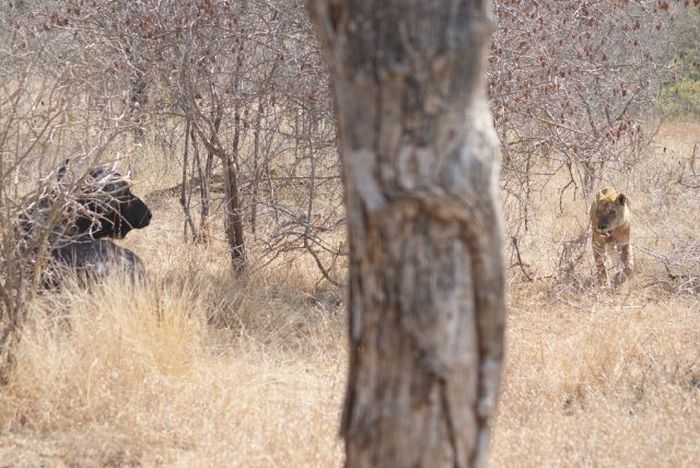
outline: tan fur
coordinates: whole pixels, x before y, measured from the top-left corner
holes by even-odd
[[[623,194],[616,191],[610,187],[606,187],[596,194],[590,210],[590,218],[592,230],[592,245],[597,274],[598,284],[605,286],[609,285],[609,280],[605,262],[605,258],[608,250],[614,249],[618,252],[623,269],[615,278],[613,286],[619,285],[632,275],[633,267],[633,260],[630,245],[630,222],[631,218],[628,198]]]

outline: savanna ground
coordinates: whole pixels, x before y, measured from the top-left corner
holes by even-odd
[[[0,396],[0,466],[178,465],[183,466],[340,466],[344,457],[338,431],[347,362],[343,292],[323,282],[310,257],[282,258],[267,266],[253,264],[249,276],[233,279],[224,241],[207,248],[184,244],[178,199],[147,195],[172,184],[177,177],[153,158],[141,157],[134,190],[152,206],[155,220],[149,228],[131,233],[122,244],[138,252],[149,269],[149,286],[134,292],[117,279],[87,291],[75,289],[43,296],[32,305],[32,320],[21,340],[14,377]],[[658,252],[677,254],[685,245],[698,246],[700,192],[678,185],[678,176],[689,167],[693,146],[700,143],[700,123],[679,122],[662,126],[651,155],[625,176],[611,176],[610,182],[628,194],[633,204],[637,276],[614,292],[598,291],[590,285],[593,270],[588,244],[577,282],[533,275],[530,282],[518,267],[512,268],[507,327],[507,356],[499,414],[493,430],[490,466],[700,466],[700,297],[697,284],[684,285],[685,271],[666,271]],[[544,190],[532,200],[535,222],[519,241],[523,262],[547,272],[557,261],[554,246],[577,235],[587,223],[587,200],[567,192],[561,204],[554,188]],[[342,242],[344,231],[330,233],[331,242]]]

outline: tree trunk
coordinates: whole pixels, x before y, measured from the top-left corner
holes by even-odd
[[[243,230],[242,208],[240,202],[237,174],[234,158],[238,153],[240,134],[240,117],[238,113],[238,109],[234,110],[234,128],[233,149],[234,155],[224,149],[218,134],[222,118],[221,108],[217,106],[210,125],[208,135],[193,121],[193,127],[210,154],[219,158],[223,167],[223,178],[225,194],[223,206],[224,212],[224,225],[230,252],[233,271],[237,273],[243,272],[246,268],[246,257]],[[210,171],[210,162],[206,162]]]
[[[210,243],[210,213],[211,199],[210,194],[211,190],[212,167],[214,155],[212,151],[207,151],[207,155],[203,170],[198,144],[197,144],[195,132],[191,132],[191,136],[194,158],[199,179],[199,187],[201,203],[200,206],[200,216],[199,241],[206,244]]]
[[[191,216],[190,207],[190,202],[191,198],[188,188],[188,173],[190,138],[190,133],[191,124],[189,120],[186,123],[185,132],[185,136],[182,171],[182,179],[179,202],[183,210],[185,220],[183,224],[183,241],[188,243],[188,227],[192,234],[193,242],[197,244],[198,233]]]
[[[225,225],[227,237],[229,244],[233,271],[239,273],[246,269],[246,259],[243,234],[243,216],[240,201],[236,165],[239,161],[239,155],[241,140],[241,111],[243,106],[241,102],[235,102],[233,112],[233,129],[232,154],[226,151],[221,154],[223,165],[226,202],[225,207],[226,212]],[[235,75],[233,79],[233,89],[234,95],[238,96],[240,88],[240,74],[243,64],[243,48],[245,43],[241,41],[236,52],[236,60]]]
[[[263,98],[261,95],[258,99],[257,113],[256,113],[254,129],[253,156],[253,172],[251,210],[251,231],[255,239],[257,232],[257,209],[259,196],[260,162],[260,135],[262,122],[263,106]]]
[[[486,97],[485,66],[494,24],[489,0],[382,0],[309,0],[310,8],[330,65],[338,113],[350,246],[350,289],[349,302],[350,366],[342,426],[348,466],[474,466],[482,463],[488,443],[488,429],[500,385],[505,307],[500,204],[498,200],[500,153]]]
[[[240,273],[246,269],[246,259],[243,232],[243,223],[242,210],[240,202],[237,173],[235,163],[238,158],[238,154],[240,143],[240,129],[241,125],[240,110],[237,103],[234,112],[234,132],[232,146],[233,155],[229,152],[224,150],[218,137],[218,132],[221,121],[221,113],[215,118],[210,141],[215,142],[219,157],[222,162],[225,197],[224,208],[225,214],[224,225],[229,246],[233,272]]]
[[[246,267],[246,259],[243,232],[242,212],[239,199],[239,193],[236,170],[233,159],[228,152],[223,151],[220,156],[223,164],[225,197],[226,200],[224,206],[226,215],[225,220],[225,228],[231,256],[232,267],[235,272],[242,272]]]

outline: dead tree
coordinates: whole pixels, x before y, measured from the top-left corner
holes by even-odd
[[[342,426],[348,466],[475,466],[483,460],[488,441],[488,429],[500,385],[505,307],[500,206],[498,202],[499,148],[486,98],[485,66],[494,24],[490,0],[427,1],[312,0],[308,3],[330,66],[338,114],[350,247],[349,298],[350,366]]]

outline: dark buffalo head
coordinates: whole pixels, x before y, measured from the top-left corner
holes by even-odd
[[[131,192],[131,182],[129,174],[122,175],[108,166],[98,166],[89,170],[87,174],[77,182],[73,198],[76,206],[74,218],[75,235],[89,235],[91,239],[112,238],[124,238],[131,229],[140,229],[149,225],[152,217],[151,211],[142,200]],[[66,169],[65,165],[60,168],[58,175],[60,181],[65,177]]]

